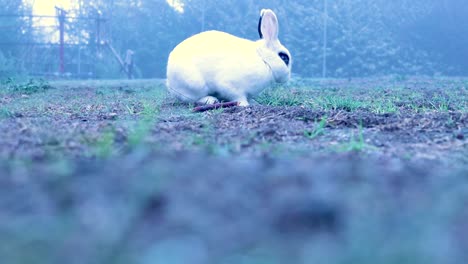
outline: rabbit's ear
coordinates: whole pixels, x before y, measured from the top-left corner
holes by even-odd
[[[277,18],[275,14],[272,10],[268,9],[264,9],[261,11],[261,15],[259,23],[259,31],[260,37],[265,39],[268,42],[274,41],[278,39],[278,22]]]

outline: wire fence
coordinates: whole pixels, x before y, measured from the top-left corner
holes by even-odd
[[[13,72],[26,74],[32,76],[54,78],[96,78],[96,61],[103,56],[103,48],[106,43],[105,30],[107,21],[98,14],[94,17],[74,16],[69,15],[65,10],[58,8],[55,16],[35,15],[5,14],[0,14],[0,30],[3,35],[11,35],[19,30],[25,37],[10,39],[0,39],[0,55],[7,56],[14,50],[15,56],[9,57],[9,66]],[[90,25],[85,37],[80,37],[80,32],[72,26],[77,24],[80,26],[85,24]],[[15,21],[22,20],[20,28]]]

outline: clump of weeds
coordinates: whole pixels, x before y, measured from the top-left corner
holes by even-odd
[[[327,123],[327,119],[328,118],[324,117],[318,123],[316,122],[317,125],[316,126],[313,131],[304,131],[304,135],[308,138],[310,139],[314,139],[319,136],[324,134],[326,125]]]
[[[3,82],[3,86],[5,86],[7,91],[15,92],[25,94],[32,94],[41,92],[45,92],[53,87],[46,81],[42,79],[30,79],[26,82],[19,82],[12,78],[9,78]]]
[[[355,136],[354,131],[351,134],[349,142],[344,143],[339,146],[337,150],[339,151],[337,152],[361,152],[368,149],[372,150],[377,148],[373,146],[366,143],[365,142],[362,129],[362,124],[360,124],[358,128],[358,133],[357,137]]]

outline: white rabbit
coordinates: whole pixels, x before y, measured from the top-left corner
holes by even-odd
[[[169,56],[167,68],[167,86],[169,91],[180,99],[186,102],[195,102],[203,104],[212,104],[220,100],[237,101],[240,106],[248,106],[251,98],[273,83],[284,83],[290,79],[292,61],[290,53],[280,42],[278,38],[278,21],[274,12],[269,9],[263,9],[260,14],[258,28],[261,40],[253,41],[237,37],[224,32],[216,31],[206,31],[188,38],[175,47]]]

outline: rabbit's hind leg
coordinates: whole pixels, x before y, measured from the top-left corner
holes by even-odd
[[[202,77],[195,73],[189,74],[180,74],[178,71],[168,74],[167,85],[169,92],[173,94],[182,101],[192,103],[197,102],[201,98],[207,95],[208,91],[204,81]]]
[[[239,95],[238,97],[237,95],[235,101],[239,103],[238,104],[239,106],[243,106],[244,107],[249,106],[249,102],[246,96],[244,95]]]

